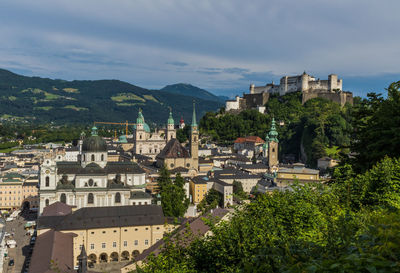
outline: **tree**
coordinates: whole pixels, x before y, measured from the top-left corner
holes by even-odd
[[[232,186],[233,184],[233,193],[240,198],[246,198],[247,196],[248,195],[244,192],[242,184],[240,181],[234,180]]]
[[[161,203],[163,210],[165,216],[182,217],[185,213],[189,205],[189,200],[186,196],[186,193],[184,187],[185,182],[179,172],[177,175],[174,183],[172,183],[169,176],[169,172],[164,170],[163,173],[163,177],[159,182],[161,181],[161,188],[160,192],[161,196]]]
[[[386,156],[396,158],[400,156],[400,81],[391,84],[388,89],[388,95],[386,99],[383,99],[380,94],[372,93],[368,94],[368,98],[363,100],[355,109],[353,115],[353,120],[354,132],[352,137],[351,150],[356,153],[354,162],[355,168],[359,174],[370,168],[375,164]]]

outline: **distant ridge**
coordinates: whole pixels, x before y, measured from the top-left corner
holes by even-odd
[[[192,85],[191,84],[183,83],[180,83],[176,84],[168,85],[159,90],[162,91],[181,95],[190,96],[202,99],[215,101],[220,102],[224,102],[224,100],[208,91]]]
[[[166,124],[170,107],[172,107],[173,116],[177,124],[181,116],[186,120],[190,120],[192,112],[192,100],[196,100],[196,108],[199,118],[207,112],[217,110],[224,104],[215,98],[211,93],[209,97],[200,98],[192,93],[180,94],[173,92],[146,89],[129,83],[117,80],[80,80],[68,81],[64,80],[22,76],[4,69],[0,69],[0,116],[2,121],[11,120],[22,120],[40,123],[53,122],[57,124],[70,123],[91,123],[95,121],[135,121],[140,107],[143,111],[144,117],[149,124]],[[191,89],[203,90],[192,85]]]

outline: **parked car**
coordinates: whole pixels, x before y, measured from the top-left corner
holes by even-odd
[[[8,265],[10,266],[14,266],[14,259],[10,259]]]

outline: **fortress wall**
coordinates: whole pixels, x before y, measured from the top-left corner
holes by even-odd
[[[329,84],[328,80],[321,80],[317,81],[309,81],[308,84],[309,90],[330,90],[329,88]]]
[[[269,98],[269,93],[265,92],[257,94],[244,94],[244,97],[243,97],[246,106],[243,108],[246,109],[256,108],[259,106],[264,106],[267,102]]]
[[[348,92],[341,92],[337,93],[333,92],[313,92],[309,93],[303,93],[302,96],[302,104],[303,104],[307,101],[314,98],[324,98],[335,102],[343,106],[347,103],[353,104],[353,98],[352,93]]]

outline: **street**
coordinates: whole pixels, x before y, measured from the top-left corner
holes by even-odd
[[[30,243],[31,236],[27,235],[24,226],[26,222],[32,220],[36,220],[34,215],[27,214],[19,216],[14,220],[6,223],[4,231],[12,235],[5,239],[5,243],[8,240],[15,240],[17,245],[15,248],[8,248],[8,256],[4,259],[3,268],[3,272],[10,273],[19,273],[25,271],[23,267],[27,256],[30,255],[31,248]],[[9,261],[14,258],[14,265],[9,265]]]

